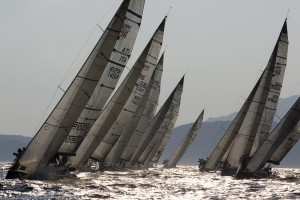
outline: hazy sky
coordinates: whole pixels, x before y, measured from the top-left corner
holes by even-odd
[[[163,49],[166,49],[160,102],[161,106],[181,77],[186,72],[184,89],[179,117],[176,125],[186,124],[194,121],[203,108],[205,108],[205,119],[229,114],[238,110],[254,85],[267,63],[289,9],[288,29],[290,42],[286,72],[281,97],[286,97],[300,93],[300,0],[250,0],[246,1],[236,0],[146,0],[142,24],[132,56],[128,66],[130,68],[171,6],[172,8],[166,25]],[[105,28],[122,0],[0,0],[0,62],[1,66],[0,81],[1,100],[0,107],[1,134],[17,134],[33,136],[43,120],[56,104],[63,93],[57,89],[60,84],[62,88],[67,88],[71,79],[81,66],[102,33],[97,24]],[[127,74],[129,70],[125,70],[123,75]]]

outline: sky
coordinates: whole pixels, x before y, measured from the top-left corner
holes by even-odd
[[[176,126],[193,122],[205,107],[204,120],[213,117],[223,116],[238,111],[265,67],[273,49],[284,21],[288,15],[289,49],[286,71],[281,96],[283,98],[300,94],[300,64],[299,60],[300,44],[300,0],[251,0],[246,1],[234,0],[146,0],[142,24],[133,50],[133,54],[121,79],[126,75],[164,17],[168,15],[165,31],[163,48],[165,52],[164,69],[161,87],[161,94],[159,104],[162,105],[182,76],[185,74],[185,80],[180,111]],[[63,94],[57,87],[66,88],[85,60],[103,32],[98,26],[105,28],[120,4],[121,0],[0,0],[0,89],[1,93],[0,108],[0,134],[18,134],[32,137]]]

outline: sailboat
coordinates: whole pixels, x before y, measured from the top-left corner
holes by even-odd
[[[200,114],[197,119],[194,123],[189,131],[183,139],[180,144],[170,158],[164,165],[165,168],[172,168],[176,167],[177,162],[179,161],[189,147],[192,143],[196,137],[198,132],[202,125],[204,110],[200,113]]]
[[[106,72],[117,68],[124,65],[124,61],[121,59],[124,55],[123,50],[128,44],[130,49],[135,40],[143,11],[144,1],[136,0],[124,0],[117,11],[89,56],[58,103],[53,110],[24,151],[20,153],[11,167],[8,172],[6,178],[45,179],[54,178],[50,172],[48,164],[55,158],[58,151],[67,136],[72,130],[78,118],[87,105],[99,81],[102,77],[107,76]]]
[[[174,120],[176,121],[180,104],[181,99],[181,95],[183,90],[184,76],[182,78],[168,98],[155,116],[151,121],[148,126],[135,152],[130,161],[129,165],[132,166],[143,164],[147,159],[151,160],[159,147],[162,141],[170,126],[174,126]],[[152,154],[152,158],[151,155],[149,155]]]
[[[103,110],[101,114],[93,125],[88,133],[89,137],[85,138],[79,147],[76,152],[76,156],[71,156],[67,164],[68,165],[75,169],[79,169],[86,164],[89,158],[91,157],[99,161],[103,161],[104,156],[108,153],[112,146],[117,140],[126,124],[131,119],[135,112],[148,86],[149,81],[156,66],[158,57],[162,44],[164,29],[166,19],[165,17],[135,64],[127,75],[122,83]],[[101,151],[97,151],[98,145]],[[99,146],[102,142],[103,146]]]
[[[220,164],[221,159],[225,161],[222,167],[222,175],[235,175],[237,172],[241,164],[241,160],[248,159],[251,154],[264,139],[266,135],[265,131],[270,130],[270,124],[273,119],[280,93],[282,85],[283,76],[285,71],[288,45],[287,32],[287,25],[285,21],[270,59],[266,68],[242,107],[238,114],[209,158],[201,167],[204,170],[212,170],[217,169]],[[253,147],[254,140],[258,142]]]
[[[163,63],[164,53],[163,53],[159,60],[156,68],[153,74],[148,87],[134,115],[132,122],[127,125],[127,126],[109,153],[106,157],[103,164],[106,167],[112,167],[110,166],[118,167],[118,163],[123,163],[122,161],[118,162],[121,155],[128,144],[137,127],[141,123],[149,123],[148,119],[150,120],[152,119],[156,109],[160,91],[160,85],[162,74]]]
[[[289,146],[283,145],[287,141],[289,141],[292,135],[295,136],[297,135],[299,139],[299,133],[300,123],[300,97],[294,104],[284,117],[274,129],[268,136],[266,140],[260,146],[251,157],[248,162],[244,163],[238,172],[236,176],[237,178],[258,177],[265,177],[270,175],[271,171],[270,167],[263,168],[265,165],[271,158],[275,151],[281,152],[281,160],[285,156],[290,149],[290,144]],[[292,143],[295,144],[295,140],[294,139]],[[275,155],[272,159],[274,159]]]

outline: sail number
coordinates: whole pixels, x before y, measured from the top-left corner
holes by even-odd
[[[136,105],[138,105],[140,103],[141,97],[137,96],[134,96],[133,100],[132,98],[132,103]]]
[[[129,25],[124,23],[119,35],[120,39],[122,39],[126,38],[129,32],[132,27],[132,26]]]
[[[66,140],[65,138],[65,143],[78,143],[82,141],[82,136],[67,136]]]
[[[268,102],[269,101],[273,103],[277,103],[278,101],[279,96],[277,95],[273,95],[273,97],[268,98]]]
[[[122,72],[123,71],[119,68],[117,67],[111,67],[109,72],[108,77],[112,79],[118,79],[120,76]]]
[[[280,91],[282,86],[282,84],[281,84],[277,82],[277,83],[271,85],[270,88],[272,90]]]
[[[82,132],[87,132],[89,125],[88,123],[81,123],[75,122],[72,128],[72,130],[76,130]]]

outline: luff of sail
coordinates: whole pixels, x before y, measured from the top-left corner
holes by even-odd
[[[159,55],[163,40],[164,27],[165,23],[165,18],[154,35],[151,41],[151,45],[149,51],[147,52],[147,56],[144,65],[144,67],[141,72],[136,84],[131,93],[131,95],[125,105],[123,110],[120,113],[113,125],[107,133],[91,156],[92,158],[102,162],[106,157],[128,124],[132,123],[133,117],[143,97],[148,86],[153,73],[156,67]]]
[[[286,19],[281,30],[279,37],[277,51],[277,55],[275,61],[275,67],[271,83],[271,85],[267,100],[263,114],[252,148],[250,155],[252,155],[258,148],[263,141],[267,138],[270,131],[274,116],[276,112],[277,105],[279,98],[283,82],[284,75],[286,67],[288,48],[288,40],[287,23]]]
[[[256,92],[251,103],[237,135],[234,140],[225,163],[220,174],[225,175],[235,175],[237,171],[240,166],[240,162],[242,157],[247,158],[251,151],[252,147],[258,128],[264,110],[268,95],[271,86],[271,82],[275,68],[275,62],[277,57],[278,45],[278,39],[267,66],[263,73]]]
[[[171,168],[176,167],[177,162],[178,162],[187,150],[192,143],[196,137],[198,132],[202,125],[204,110],[200,113],[200,114],[197,119],[194,123],[189,131],[183,139],[180,144],[170,158],[165,165],[166,168]]]
[[[253,174],[261,169],[284,140],[292,133],[295,132],[299,134],[300,122],[300,98],[297,99],[297,100],[281,121],[279,123],[270,134],[268,137],[257,150],[250,159],[246,165],[245,168],[240,171],[239,172],[237,176],[242,177]]]
[[[144,164],[148,157],[152,156],[150,161],[151,161],[156,152],[160,145],[171,124],[175,124],[178,114],[180,104],[181,96],[183,90],[184,76],[182,78],[160,110],[156,115],[147,128],[145,133],[145,137],[141,141],[138,148],[135,153],[131,161],[131,165],[134,165],[136,161],[141,164]],[[151,152],[154,152],[151,156]]]
[[[142,18],[143,11],[145,0],[132,0],[127,2],[129,6],[122,8],[128,11],[125,13],[121,13],[117,16],[124,21],[121,29],[119,35],[119,39],[116,43],[113,50],[112,54],[108,60],[107,65],[104,70],[103,74],[96,87],[90,99],[84,109],[75,123],[71,131],[68,135],[63,144],[60,148],[58,152],[60,154],[65,154],[70,155],[74,154],[86,135],[93,124],[100,114],[103,108],[109,97],[113,91],[131,55],[133,46],[137,36],[140,26]]]
[[[62,144],[90,98],[109,61],[108,59],[111,55],[114,49],[114,47],[119,38],[120,33],[123,27],[123,20],[128,10],[129,0],[125,0],[121,5],[116,14],[111,21],[80,70],[58,103],[43,124],[20,157],[16,161],[7,175],[7,178],[15,178],[21,175],[25,178],[31,178],[36,179],[45,178],[46,173],[45,169],[50,161],[55,155]],[[119,18],[119,16],[123,16],[123,18]]]
[[[76,156],[72,156],[67,164],[75,168],[79,168],[83,166],[91,156],[102,140],[114,124],[116,120],[124,108],[128,99],[129,99],[138,105],[141,99],[135,92],[136,95],[132,95],[132,91],[136,86],[138,90],[146,91],[147,82],[145,86],[142,81],[143,77],[141,73],[142,70],[146,70],[149,65],[149,70],[156,66],[157,61],[155,57],[151,58],[151,54],[148,54],[150,50],[160,50],[164,28],[165,18],[146,47],[118,89],[103,110],[101,114],[88,133],[88,137],[85,138],[79,147],[76,152]],[[147,65],[145,65],[146,59],[147,61]],[[136,96],[138,97],[132,100]]]
[[[132,121],[126,128],[123,132],[120,137],[104,160],[104,166],[112,166],[120,157],[127,145],[136,128],[139,123],[143,118],[143,114],[146,110],[147,117],[148,118],[152,116],[155,111],[153,108],[146,105],[151,101],[152,103],[153,101],[157,103],[158,99],[159,87],[161,80],[163,63],[163,55],[162,55],[152,76],[148,87],[133,117]],[[157,95],[151,96],[149,96],[154,94],[157,93]],[[149,104],[152,105],[154,104]]]

